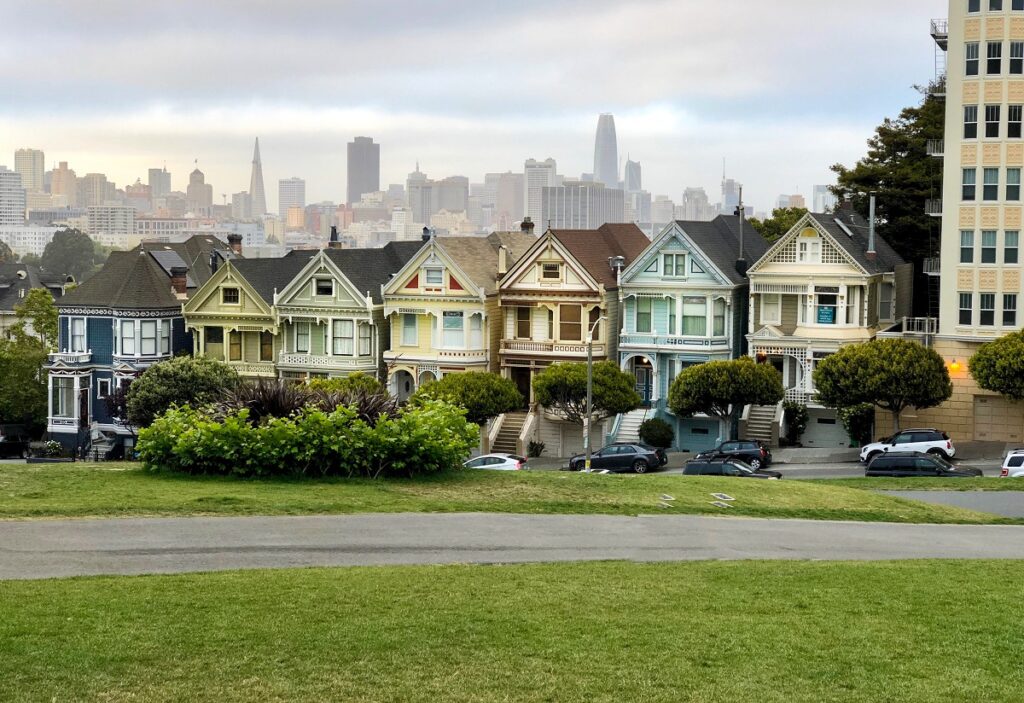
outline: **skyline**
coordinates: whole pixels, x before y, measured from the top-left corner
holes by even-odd
[[[336,8],[332,3],[298,2],[288,17],[232,1],[174,13],[118,1],[103,3],[124,21],[107,24],[85,8],[16,0],[0,30],[4,53],[24,56],[40,33],[56,39],[29,73],[8,60],[0,70],[12,98],[0,107],[0,164],[24,146],[45,150],[47,167],[64,160],[79,173],[103,172],[122,187],[165,163],[180,190],[195,159],[215,189],[215,200],[248,187],[253,139],[259,136],[267,184],[296,175],[307,180],[310,202],[345,200],[345,144],[363,134],[381,144],[381,184],[402,183],[417,163],[432,179],[461,174],[478,183],[486,172],[521,171],[525,159],[554,157],[568,178],[592,170],[595,121],[602,111],[616,115],[620,169],[627,156],[643,165],[645,190],[677,200],[685,187],[703,187],[715,200],[725,158],[727,175],[745,184],[745,197],[755,209],[768,211],[780,193],[809,195],[813,185],[832,182],[829,165],[859,159],[875,126],[920,99],[911,85],[927,83],[933,76],[933,50],[923,17],[944,15],[943,3],[912,1],[895,8],[873,0],[852,9],[791,0],[783,8],[751,7],[736,0],[711,7],[685,2],[524,3],[515,8],[447,2],[416,18],[390,24],[367,7]],[[325,34],[347,28],[345,53],[338,58]],[[848,36],[859,36],[858,64],[849,63]],[[489,48],[513,43],[525,49],[502,54]],[[627,36],[617,27],[641,27]],[[40,81],[54,89],[39,92]]]

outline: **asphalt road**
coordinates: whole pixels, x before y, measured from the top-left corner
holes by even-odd
[[[954,506],[1007,517],[1024,517],[1024,492],[1015,491],[997,492],[967,491],[886,491],[886,493],[919,501]]]
[[[891,524],[666,516],[632,517],[604,516],[535,516],[476,514],[398,514],[348,516],[136,519],[0,522],[0,579],[48,578],[81,575],[166,573],[258,568],[411,564],[551,562],[602,560],[660,561],[766,559],[859,560],[973,558],[1024,559],[1024,526],[895,525]]]

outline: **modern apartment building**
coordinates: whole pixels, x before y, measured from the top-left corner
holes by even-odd
[[[567,182],[563,185],[543,188],[541,192],[541,222],[547,227],[562,229],[580,229],[595,230],[606,223],[621,223],[625,221],[625,193],[617,188],[609,188],[600,183],[592,182]]]
[[[44,154],[42,150],[27,148],[15,150],[15,170],[21,174],[23,188],[28,192],[43,192],[45,172]]]
[[[0,164],[0,225],[23,225],[25,221],[26,198],[20,174],[16,171],[10,170]]]
[[[523,180],[524,194],[523,199],[524,215],[531,218],[535,225],[543,226],[542,211],[542,192],[545,187],[552,187],[558,184],[556,160],[551,157],[541,162],[534,159],[527,159],[524,165],[524,175]]]
[[[358,202],[363,194],[376,192],[380,190],[380,145],[375,143],[372,138],[359,136],[347,144],[347,202],[350,206]]]
[[[293,207],[301,208],[305,208],[305,180],[297,177],[279,180],[279,215],[283,218],[287,218],[289,214],[289,209]]]

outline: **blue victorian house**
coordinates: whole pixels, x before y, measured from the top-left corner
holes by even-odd
[[[49,397],[48,422],[49,436],[69,449],[98,456],[120,456],[134,444],[134,432],[110,412],[107,399],[118,389],[124,389],[151,364],[191,351],[193,344],[182,317],[182,303],[224,262],[240,254],[240,236],[228,247],[214,236],[196,236],[181,244],[145,243],[128,252],[113,252],[101,270],[58,301],[59,323],[58,353],[51,354],[47,365]]]

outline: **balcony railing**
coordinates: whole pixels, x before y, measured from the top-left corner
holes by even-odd
[[[936,97],[942,97],[946,96],[947,84],[947,79],[945,75],[941,75],[929,84],[928,89],[929,94]]]
[[[903,320],[903,329],[904,333],[911,334],[934,335],[938,333],[938,319],[933,317],[905,317]]]
[[[516,340],[501,340],[501,352],[522,352],[561,355],[575,355],[586,356],[588,346],[584,343],[573,343],[546,341]],[[593,356],[603,356],[605,352],[605,344],[594,343],[593,348]]]
[[[273,362],[227,362],[240,376],[276,377],[276,370]]]
[[[91,352],[60,352],[49,354],[49,363],[61,363],[69,365],[74,365],[87,364],[91,362]]]
[[[727,347],[729,343],[729,338],[724,336],[708,337],[686,337],[646,334],[626,334],[621,337],[620,342],[621,346],[654,347],[687,347],[692,348]]]
[[[941,274],[941,259],[938,257],[924,259],[922,270],[925,275],[933,276],[937,276]]]
[[[939,217],[943,216],[943,203],[942,199],[927,199],[925,205],[925,213],[930,216]]]
[[[928,139],[926,145],[926,151],[927,155],[935,157],[944,157],[944,139]]]
[[[282,353],[279,357],[279,365],[283,366],[320,369],[330,368],[341,369],[346,369],[354,367],[371,366],[376,365],[372,357],[361,357],[318,355],[298,353]]]
[[[946,50],[948,45],[948,18],[942,18],[940,19],[932,19],[930,22],[930,34],[942,50]]]

